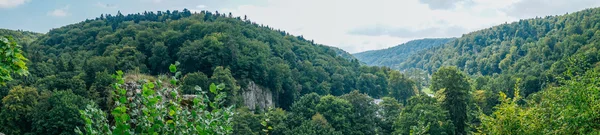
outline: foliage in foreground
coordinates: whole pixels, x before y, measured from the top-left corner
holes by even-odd
[[[26,63],[29,60],[23,56],[22,53],[21,46],[17,44],[15,40],[11,37],[9,36],[5,36],[7,37],[0,37],[0,84],[5,86],[5,82],[8,81],[13,80],[11,74],[26,75],[28,74]]]
[[[501,104],[496,107],[496,111],[491,115],[482,115],[482,124],[480,131],[484,133],[495,134],[600,134],[600,113],[597,112],[600,108],[600,89],[597,87],[600,86],[599,73],[597,69],[587,71],[584,75],[573,77],[575,78],[571,80],[562,81],[563,85],[559,87],[555,87],[547,89],[536,94],[526,100],[527,104],[518,104],[522,101],[517,88],[514,98],[507,98],[506,94],[502,93],[500,95]]]
[[[123,72],[119,72],[114,76],[118,81],[113,85],[115,89],[115,107],[110,111],[111,118],[114,118],[114,125],[109,124],[107,114],[91,105],[87,106],[86,110],[81,110],[81,116],[85,121],[85,126],[81,128],[76,128],[76,132],[80,134],[143,134],[199,134],[203,135],[222,134],[228,134],[232,133],[233,128],[232,124],[233,106],[227,107],[223,106],[226,101],[226,93],[222,91],[225,85],[219,85],[211,84],[209,88],[209,92],[215,95],[212,99],[200,87],[196,87],[197,95],[193,96],[189,95],[183,95],[179,93],[179,87],[177,78],[182,74],[176,71],[175,65],[170,65],[170,71],[176,75],[169,79],[170,83],[164,84],[160,79],[155,82],[147,82],[135,89],[141,89],[140,93],[135,90],[125,89],[125,87],[131,87],[132,84],[125,82],[122,77]]]

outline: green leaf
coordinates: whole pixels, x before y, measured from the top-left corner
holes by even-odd
[[[196,91],[202,91],[202,88],[201,87],[196,85],[194,88]]]
[[[198,98],[194,98],[193,101],[194,105],[197,105],[199,103],[200,99]]]
[[[219,90],[223,90],[225,88],[225,84],[221,83],[222,84],[217,85],[217,89]]]
[[[120,97],[119,101],[122,103],[126,103],[127,101],[125,97]]]
[[[175,112],[174,110],[170,110],[169,113],[170,116],[172,116],[176,113]]]
[[[217,88],[215,84],[213,83],[212,83],[209,88],[210,92],[216,94],[217,92]]]
[[[154,84],[155,83],[148,83],[148,88],[153,89],[155,87]]]
[[[178,78],[183,74],[180,72],[176,72],[175,77]]]
[[[177,81],[176,79],[171,79],[170,82],[172,85],[176,85]]]
[[[170,72],[175,73],[177,69],[176,70],[176,65],[172,64],[169,66],[169,68]]]

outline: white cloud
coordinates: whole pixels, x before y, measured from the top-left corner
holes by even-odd
[[[462,2],[471,2],[468,0],[418,0],[422,3],[427,4],[430,9],[452,9],[456,7],[456,5]]]
[[[431,3],[437,0],[372,0],[368,1],[358,0],[268,0],[266,4],[260,6],[252,5],[243,5],[226,9],[219,9],[219,12],[231,12],[237,16],[247,15],[250,20],[259,23],[265,24],[277,29],[281,29],[295,35],[302,35],[308,39],[313,39],[317,43],[338,47],[353,53],[367,50],[380,49],[400,44],[411,40],[432,37],[458,37],[469,32],[521,19],[523,17],[511,15],[507,10],[524,0],[456,0],[432,7]],[[572,10],[581,10],[574,7]],[[569,0],[562,0],[568,2]]]
[[[96,3],[97,8],[98,7],[105,8],[114,8],[112,9],[117,8],[117,5],[113,4],[107,4],[100,2]]]
[[[539,16],[541,17],[549,15],[561,15],[569,12],[569,13],[584,9],[585,8],[597,7],[600,6],[600,0],[576,0],[572,1],[566,0],[521,0],[505,9],[506,13],[511,16],[520,17],[527,17],[529,18]]]
[[[47,13],[47,15],[57,17],[65,17],[71,15],[68,12],[68,8],[69,10],[70,5],[69,5],[65,6],[65,7],[53,10]]]
[[[11,8],[16,7],[20,5],[24,4],[30,1],[31,0],[0,0],[0,8]]]
[[[206,5],[197,5],[196,8],[201,9],[203,9],[207,7]]]

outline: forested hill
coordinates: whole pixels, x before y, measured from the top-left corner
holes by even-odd
[[[336,47],[331,47],[336,53],[339,56],[348,60],[353,61],[351,60],[356,60],[356,58],[351,54],[347,52],[346,51]]]
[[[44,34],[32,32],[19,30],[15,30],[1,29],[0,27],[0,36],[9,36],[13,37],[16,41],[18,43],[22,46],[25,46],[34,41],[40,36]]]
[[[564,69],[567,58],[585,55],[589,55],[588,63],[593,65],[598,61],[597,50],[600,44],[600,8],[594,8],[564,15],[522,20],[513,23],[501,25],[477,31],[467,34],[462,37],[452,41],[441,47],[418,53],[408,58],[401,68],[422,68],[427,70],[433,72],[442,66],[456,65],[465,72],[471,74],[491,75],[495,73],[505,73],[512,74],[521,73],[535,76],[560,74]]]
[[[441,38],[437,39],[425,39],[413,40],[406,43],[385,49],[378,50],[374,50],[353,54],[358,60],[367,64],[371,66],[385,66],[390,67],[394,69],[399,69],[401,63],[402,63],[410,56],[420,51],[439,46],[448,42],[456,38]]]
[[[179,68],[185,76],[183,81],[191,85],[198,81],[200,86],[205,86],[205,80],[215,74],[217,67],[222,67],[228,71],[235,80],[231,85],[240,85],[231,92],[236,96],[242,95],[241,89],[253,82],[270,90],[273,94],[275,106],[286,108],[302,95],[315,92],[321,95],[341,95],[357,89],[374,97],[387,96],[387,75],[391,70],[387,68],[371,67],[361,67],[358,61],[338,56],[339,49],[317,44],[300,36],[293,36],[284,31],[275,29],[261,24],[257,24],[244,17],[235,17],[230,14],[203,12],[194,14],[187,10],[181,11],[150,12],[126,15],[103,15],[97,18],[54,29],[39,38],[26,50],[30,60],[31,81],[26,84],[42,86],[46,89],[70,89],[84,93],[96,86],[100,74],[112,74],[117,70],[154,75],[167,74],[169,65],[177,61],[181,63]],[[39,81],[61,79],[67,82],[81,82],[74,86],[48,86],[50,82]]]

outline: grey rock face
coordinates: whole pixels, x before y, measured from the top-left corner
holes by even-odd
[[[248,86],[242,89],[243,91],[242,95],[243,97],[244,103],[249,109],[253,109],[258,108],[262,110],[264,110],[274,106],[273,101],[272,92],[268,89],[260,86],[256,84],[252,81],[248,82]]]

